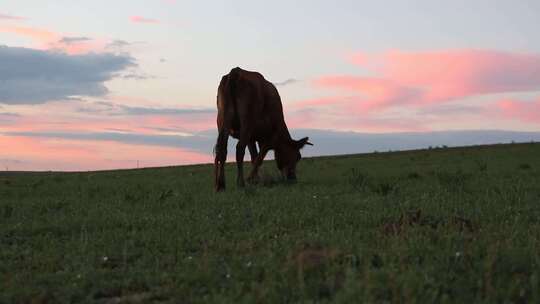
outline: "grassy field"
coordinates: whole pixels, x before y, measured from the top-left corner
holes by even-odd
[[[384,153],[303,159],[299,167],[299,183],[290,185],[278,182],[274,162],[265,162],[261,184],[241,189],[235,187],[235,164],[227,165],[227,192],[214,194],[212,182],[212,167],[207,165],[86,173],[0,173],[0,303],[279,303],[314,302],[357,303],[361,302],[484,303],[540,303],[540,144],[512,144],[494,146]]]

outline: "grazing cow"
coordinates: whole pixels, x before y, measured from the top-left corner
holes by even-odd
[[[236,146],[236,157],[238,173],[237,180],[237,186],[244,187],[243,161],[246,145],[249,150],[252,162],[252,170],[247,181],[254,181],[258,175],[258,169],[268,151],[274,149],[277,166],[283,176],[289,180],[296,180],[296,164],[301,158],[299,150],[306,145],[313,145],[308,142],[308,137],[297,140],[292,139],[284,120],[282,105],[278,91],[273,84],[265,79],[260,73],[243,70],[237,66],[227,75],[223,76],[218,88],[217,103],[218,113],[217,118],[218,136],[215,148],[215,190],[220,191],[225,189],[224,165],[226,160],[228,139],[229,135],[239,140]],[[257,144],[259,145],[260,153],[257,152]]]

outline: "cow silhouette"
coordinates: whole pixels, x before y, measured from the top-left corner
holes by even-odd
[[[237,179],[237,185],[241,187],[245,185],[243,169],[243,163],[246,146],[249,150],[252,162],[252,169],[247,181],[256,181],[258,174],[258,170],[268,151],[273,149],[277,166],[283,177],[289,180],[296,180],[296,166],[301,157],[300,150],[306,145],[312,145],[307,137],[297,140],[292,139],[285,123],[280,95],[274,85],[257,72],[247,71],[237,67],[231,70],[228,74],[223,76],[218,87],[217,102],[218,113],[217,118],[218,138],[214,149],[215,153],[214,172],[216,191],[221,191],[225,189],[225,181],[224,166],[227,154],[227,146],[229,135],[239,140],[236,146],[236,159],[238,172]],[[257,152],[257,143],[261,151]]]

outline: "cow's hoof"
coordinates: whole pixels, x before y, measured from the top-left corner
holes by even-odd
[[[255,176],[252,176],[248,177],[247,181],[249,185],[250,184],[257,184],[259,182],[259,178],[256,174]]]
[[[225,185],[216,185],[215,188],[215,192],[220,192],[225,191]]]

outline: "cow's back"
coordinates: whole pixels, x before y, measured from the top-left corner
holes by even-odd
[[[237,134],[241,128],[245,127],[257,129],[257,133],[265,133],[270,132],[277,128],[274,125],[284,123],[281,100],[278,92],[274,85],[263,77],[260,73],[243,70],[239,68],[233,68],[230,73],[222,77],[218,90],[217,102],[218,114],[218,128],[223,127],[230,129],[233,136]]]

